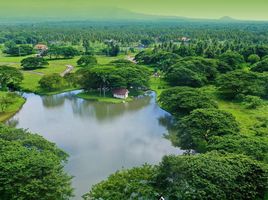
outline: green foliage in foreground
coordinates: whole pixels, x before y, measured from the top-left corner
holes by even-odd
[[[154,200],[161,195],[167,199],[172,200],[176,200],[180,199],[189,200],[195,199],[202,200],[230,200],[237,199],[241,200],[252,199],[263,199],[267,180],[267,172],[261,164],[242,155],[226,154],[220,154],[213,152],[213,153],[185,156],[165,156],[159,166],[151,167],[147,165],[139,168],[135,168],[128,170],[123,170],[111,175],[108,179],[94,186],[89,193],[84,196],[84,200],[89,200],[108,199],[112,200],[125,199],[139,199]]]
[[[189,87],[175,87],[163,91],[159,97],[159,101],[162,107],[169,112],[176,115],[183,114],[188,114],[192,111],[199,108],[217,108],[217,104],[210,96],[203,92],[197,89]]]
[[[119,171],[109,177],[107,181],[103,181],[93,187],[91,191],[88,194],[84,195],[84,199],[88,200],[107,199],[111,200],[128,199],[142,199],[151,200],[156,199],[157,194],[156,190],[152,187],[153,179],[157,171],[155,167],[148,165],[144,165],[144,166],[131,169],[132,170],[125,170]]]
[[[61,150],[57,148],[54,144],[49,142],[40,136],[29,133],[24,130],[11,128],[1,125],[0,126],[0,200],[7,200],[15,199],[22,200],[29,199],[50,200],[54,199],[61,200],[66,200],[72,196],[71,179],[64,171],[64,164],[67,158],[67,154]]]

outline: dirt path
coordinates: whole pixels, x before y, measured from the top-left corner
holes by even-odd
[[[32,74],[40,75],[44,76],[42,75],[46,75],[44,73],[32,71],[24,71],[24,72]]]
[[[66,65],[66,67],[67,67],[65,71],[60,74],[60,76],[64,77],[66,75],[70,73],[74,68],[72,65]]]

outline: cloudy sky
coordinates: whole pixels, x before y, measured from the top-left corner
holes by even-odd
[[[202,18],[215,19],[224,16],[230,16],[238,19],[261,20],[268,20],[268,0],[0,0],[0,17],[10,18],[21,17],[62,17],[66,16],[70,17],[85,18],[102,10],[109,9],[121,8],[140,13],[161,15],[174,16],[181,16],[193,18]]]

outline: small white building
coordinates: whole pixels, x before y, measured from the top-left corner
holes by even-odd
[[[129,91],[126,89],[116,89],[111,93],[113,93],[113,97],[121,99],[127,99],[128,97]]]

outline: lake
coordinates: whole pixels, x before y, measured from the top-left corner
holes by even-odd
[[[70,155],[68,164],[66,166],[66,171],[70,174],[74,176],[73,182],[76,197],[74,199],[81,199],[81,195],[86,194],[91,186],[106,178],[112,173],[123,168],[130,168],[134,166],[139,166],[145,163],[154,164],[159,163],[164,155],[171,154],[182,154],[181,150],[172,146],[170,141],[163,137],[167,130],[163,122],[171,118],[170,114],[160,108],[157,104],[154,91],[131,102],[119,104],[112,104],[88,101],[78,98],[74,95],[80,91],[74,91],[51,96],[41,96],[33,94],[23,94],[28,99],[22,108],[9,122],[17,127],[28,129],[32,132],[37,133],[56,144]]]

